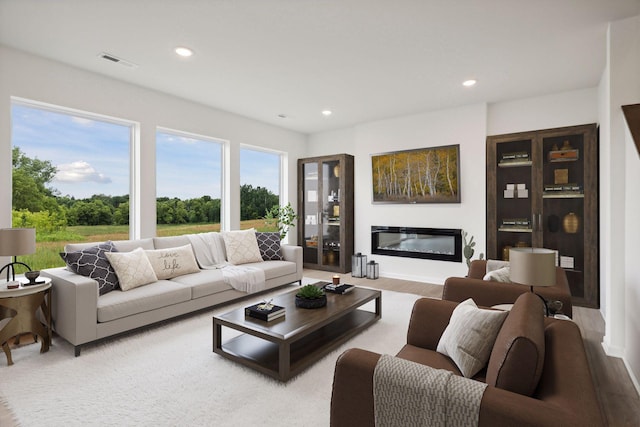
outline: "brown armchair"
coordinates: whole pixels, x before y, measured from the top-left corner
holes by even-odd
[[[551,425],[574,426],[602,426],[603,422],[579,329],[574,322],[542,317],[540,300],[532,294],[528,294],[516,302],[506,318],[494,345],[487,368],[479,372],[473,379],[488,384],[480,403],[479,426],[532,426]],[[373,385],[374,371],[381,355],[360,349],[350,349],[343,353],[336,362],[330,413],[332,427],[359,427],[375,425]],[[460,372],[451,359],[435,351],[440,337],[447,326],[456,303],[425,298],[415,302],[407,335],[407,343],[396,356],[438,369],[446,369],[460,376]],[[540,375],[536,385],[532,379],[536,375]],[[532,395],[526,395],[527,389]]]
[[[489,307],[500,304],[513,304],[520,295],[531,291],[528,286],[516,284],[482,280],[486,271],[486,260],[473,260],[470,265],[467,277],[451,277],[445,280],[442,299],[455,302],[461,302],[469,298],[473,299],[475,303],[481,306]],[[572,318],[572,309],[571,294],[565,271],[560,267],[556,267],[556,285],[547,287],[534,287],[534,292],[542,297],[547,301],[553,301],[557,300],[562,302],[562,313]]]

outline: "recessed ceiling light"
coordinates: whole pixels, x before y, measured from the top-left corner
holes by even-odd
[[[471,87],[477,84],[477,80],[473,79],[470,79],[465,81],[461,84],[466,87]]]
[[[330,116],[332,113],[332,111],[330,110],[323,110],[322,113],[324,116]]]
[[[189,57],[193,55],[193,51],[191,49],[184,47],[176,47],[175,49],[175,53],[182,57]]]

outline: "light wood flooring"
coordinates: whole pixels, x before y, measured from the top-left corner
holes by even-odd
[[[640,398],[621,359],[606,356],[602,348],[601,344],[604,333],[604,322],[598,310],[580,307],[574,307],[574,320],[581,330],[589,363],[603,414],[608,425],[613,427],[624,426],[640,426]],[[375,280],[370,280],[363,278],[352,278],[349,273],[344,276],[344,282],[379,289],[410,293],[435,298],[442,298],[442,286],[396,279],[382,278]],[[13,420],[9,408],[0,402],[0,426],[7,427],[19,427]],[[305,269],[304,276],[321,280],[330,281],[333,274],[328,272]],[[10,373],[10,367],[6,367],[6,361],[0,360],[0,381],[6,381]],[[5,356],[0,352],[0,357]]]

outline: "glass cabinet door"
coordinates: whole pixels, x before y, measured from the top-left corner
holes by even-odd
[[[340,162],[336,160],[322,162],[322,207],[321,211],[322,221],[322,258],[320,263],[325,266],[338,267],[340,264],[340,203],[341,199],[340,178]]]
[[[303,164],[303,209],[302,216],[304,220],[303,232],[304,240],[302,243],[303,247],[303,257],[304,263],[318,263],[320,238],[319,236],[320,222],[319,210],[320,190],[319,172],[318,163],[313,162]]]

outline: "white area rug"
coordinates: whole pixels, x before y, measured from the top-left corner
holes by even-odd
[[[382,305],[382,319],[287,383],[282,383],[216,355],[212,350],[212,315],[252,303],[252,299],[204,312],[124,337],[84,348],[80,357],[76,358],[71,345],[59,338],[55,339],[49,353],[39,354],[39,344],[24,346],[13,351],[14,366],[0,365],[0,398],[8,403],[20,426],[242,426],[265,425],[292,426],[328,426],[332,383],[336,358],[347,348],[358,347],[381,353],[396,354],[405,343],[408,323],[413,303],[419,296],[383,290]],[[223,340],[232,335],[225,334]]]

